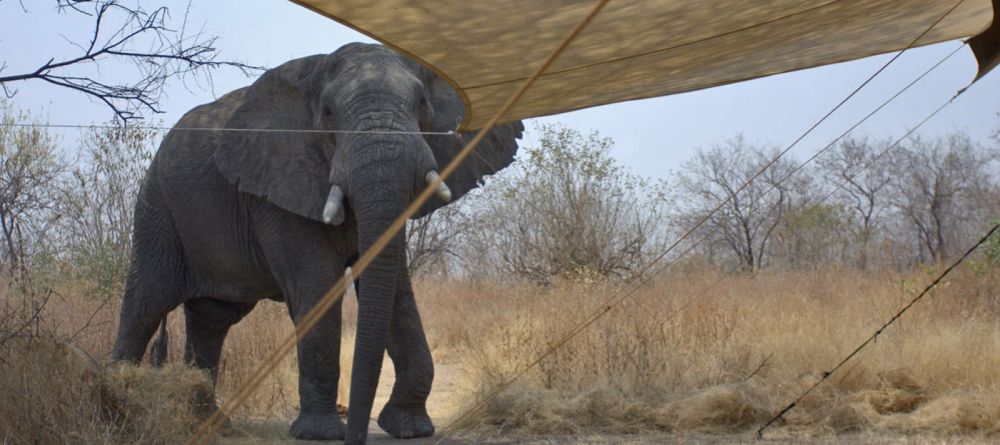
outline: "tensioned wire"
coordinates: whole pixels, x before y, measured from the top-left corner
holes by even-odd
[[[943,64],[969,43],[963,42],[950,52],[850,127],[823,148],[801,163],[786,176],[773,184],[760,195],[758,199],[765,197],[782,183],[789,179],[796,174],[803,168],[825,152],[916,84]],[[925,118],[888,148],[877,155],[871,162],[860,167],[855,174],[867,168],[895,147],[964,92],[968,87],[962,89],[947,102]],[[674,259],[647,277],[635,273],[625,281],[629,283],[639,280],[642,286],[646,282],[645,278],[650,279],[660,274],[709,238],[706,234],[693,243]],[[697,295],[702,295],[717,284],[725,277],[739,269],[735,268],[724,273],[714,282]],[[520,191],[515,187],[503,176],[493,177],[502,182],[516,195],[520,195]],[[486,165],[494,171],[499,171],[491,163],[474,151],[473,153]],[[540,213],[531,200],[521,198],[535,213]],[[817,202],[825,202],[838,188],[834,189]],[[686,303],[678,311],[682,310],[690,304]],[[668,319],[676,315],[672,314]]]
[[[727,204],[737,195],[741,193],[755,180],[759,177],[845,104],[907,51],[912,48],[926,35],[965,1],[958,0],[954,5],[883,65],[847,96],[775,157],[767,163],[737,189],[702,218],[664,251],[633,275],[639,277],[644,276],[648,270],[671,252]],[[573,328],[555,342],[543,353],[528,365],[517,372],[509,379],[499,386],[453,421],[444,427],[442,437],[434,443],[439,444],[454,432],[455,427],[460,425],[472,415],[477,412],[530,370],[578,334],[587,328],[650,281],[646,280],[625,293],[609,298],[582,323]],[[670,264],[676,263],[677,257]],[[693,250],[689,248],[684,253]]]
[[[799,172],[803,168],[833,146],[898,97],[936,69],[968,44],[963,43],[940,60],[848,129],[842,133],[829,144],[801,163],[784,177],[775,182],[757,198],[761,199],[775,190],[783,183]],[[968,87],[960,90],[950,99],[935,109],[905,133],[867,162],[860,166],[845,179],[818,200],[816,204],[821,204],[831,197],[849,181],[855,178],[857,174],[872,166],[878,161],[896,148],[927,122],[938,114],[966,91]],[[727,277],[738,271],[740,267],[734,267],[723,273],[707,286],[683,303],[660,323],[665,324],[671,320]],[[709,234],[705,234],[693,243],[675,258],[651,274],[649,278],[655,277],[678,262],[683,257],[709,238]],[[640,277],[635,277],[640,279],[640,287],[647,282]]]
[[[918,294],[885,323],[879,327],[857,347],[843,358],[830,370],[822,373],[821,378],[803,392],[784,408],[760,427],[756,433],[756,438],[761,439],[765,430],[772,424],[797,405],[803,399],[870,344],[876,341],[883,331],[897,321],[910,309],[921,300],[932,290],[952,271],[958,267],[980,247],[988,241],[1000,228],[1000,222],[991,228],[959,258],[944,270]]]
[[[964,89],[931,112],[915,126],[880,152],[868,162],[852,173],[848,180],[854,179],[857,174],[873,165],[884,156],[899,146],[904,140],[908,138],[917,130],[943,110],[962,94],[966,91]],[[671,320],[721,282],[728,276],[736,272],[739,268],[733,268],[720,275],[710,284],[704,288],[693,297],[689,299],[664,319],[661,324],[664,324]],[[846,184],[845,180],[832,189],[817,202],[822,204]],[[680,258],[708,239],[707,234],[700,238],[690,247],[679,255]],[[653,275],[657,275],[674,264],[676,259],[657,271]],[[775,188],[773,187],[760,196],[762,197]]]
[[[769,186],[757,199],[762,199],[836,144],[868,120],[942,65],[969,43],[963,42],[950,52],[850,127],[839,135],[835,139],[801,163],[784,177]],[[879,153],[869,162],[863,165],[850,175],[848,180],[853,179],[855,175],[868,168],[896,147],[918,129],[966,91],[967,87],[960,90],[948,101],[936,109],[884,150]],[[690,245],[676,257],[648,276],[634,274],[626,280],[626,283],[639,282],[638,286],[643,286],[650,280],[671,267],[709,238],[709,234],[705,234]],[[721,274],[718,278],[664,319],[661,324],[668,322],[719,283],[726,277],[740,269],[736,267]],[[831,197],[838,189],[843,187],[844,181],[816,202],[822,203]],[[495,177],[503,182],[516,195],[520,193],[506,178],[500,176]],[[490,168],[497,171],[485,158],[474,152],[476,156]],[[521,200],[538,213],[531,200]]]
[[[762,198],[770,193],[836,144],[927,76],[938,68],[969,43],[963,42],[878,106],[826,145],[796,167],[789,174],[772,184],[758,198]],[[877,160],[908,137],[916,130],[962,94],[968,87],[962,89],[947,102],[921,121],[888,148],[877,155],[873,160]],[[664,267],[654,272],[651,277],[655,276],[684,256],[695,247],[706,240],[708,236],[702,236],[676,258]],[[491,178],[503,182],[516,196],[521,192],[506,178],[502,176],[495,176]],[[488,167],[494,171],[499,171],[491,163],[476,152],[473,153]],[[625,281],[628,283],[644,279],[642,275],[634,274]],[[541,213],[534,206],[531,200],[521,199],[537,213]],[[836,188],[818,201],[823,202],[831,196],[836,190]],[[869,167],[873,163],[868,163],[859,168],[857,173]],[[732,274],[736,269],[726,272]],[[662,255],[657,259],[662,259]]]
[[[352,275],[358,277],[405,225],[406,221],[421,208],[447,177],[452,174],[473,149],[548,68],[579,34],[600,12],[610,0],[599,0],[587,16],[582,19],[526,81],[515,91],[492,117],[441,172],[439,177],[430,183],[410,205],[357,261],[352,267]],[[192,444],[205,443],[213,437],[225,421],[226,414],[241,406],[267,375],[271,373],[285,356],[290,353],[300,339],[339,301],[346,289],[348,280],[345,274],[309,312],[296,327],[292,336],[286,338],[279,346],[235,393],[233,398],[229,400],[198,427],[187,443]]]
[[[994,226],[982,239],[967,250],[965,254],[927,285],[924,290],[887,322],[880,327],[865,341],[850,354],[839,362],[831,371],[824,372],[820,379],[756,431],[759,438],[766,429],[790,410],[807,395],[839,369],[883,332],[890,325],[900,318],[904,313],[938,284],[943,278],[960,264],[997,231],[998,227]],[[844,181],[821,198],[818,202],[824,202],[836,193],[848,180],[853,179],[856,174],[869,167],[896,148],[913,133],[936,116],[970,87],[962,88],[954,97],[936,108],[916,125],[870,160],[855,171]],[[734,268],[729,270],[722,274],[696,294],[688,299],[664,318],[661,324],[665,324],[673,319],[700,298],[704,296],[713,288],[738,269]],[[701,238],[680,255],[682,256],[707,239],[707,235]],[[672,263],[653,274],[657,274],[674,263]],[[790,175],[782,179],[779,183],[787,179]],[[762,196],[774,189],[773,187],[766,192]]]
[[[283,129],[249,128],[199,127],[137,126],[127,125],[123,126],[105,125],[55,124],[31,123],[0,123],[0,127],[17,128],[44,128],[67,129],[110,129],[131,128],[143,130],[175,131],[199,131],[222,132],[248,132],[271,133],[304,133],[327,134],[378,134],[401,135],[457,135],[454,131],[443,132],[419,131],[363,130],[333,130],[311,129]]]

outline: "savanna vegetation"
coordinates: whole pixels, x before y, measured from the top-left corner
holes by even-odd
[[[514,165],[456,204],[408,226],[409,250],[418,299],[438,367],[438,388],[447,383],[457,388],[430,408],[440,428],[502,386],[592,314],[607,310],[604,316],[553,352],[456,428],[465,435],[496,438],[559,434],[751,434],[886,321],[1000,218],[999,140],[975,141],[960,132],[943,138],[916,137],[899,143],[869,137],[846,140],[799,172],[799,160],[784,157],[742,192],[739,187],[775,155],[775,150],[737,136],[699,151],[669,180],[654,181],[636,176],[611,157],[612,140],[559,126],[532,128],[540,145],[523,149]],[[179,313],[169,319],[171,364],[161,369],[107,364],[129,252],[131,211],[142,174],[161,135],[137,127],[94,128],[72,145],[39,128],[0,126],[0,268],[0,439],[5,443],[178,443],[196,428],[195,400],[210,388],[208,377],[180,363],[184,324]],[[926,298],[775,425],[775,434],[794,437],[856,434],[993,439],[1000,428],[1000,238],[995,237]],[[223,356],[217,397],[225,401],[293,328],[282,305],[265,301],[229,335]],[[248,424],[293,415],[297,402],[295,357],[288,357],[233,418],[226,435],[246,438]],[[4,123],[38,121],[7,103],[2,110]],[[349,361],[354,336],[345,334],[342,362]],[[635,290],[622,304],[607,309],[607,300]],[[705,223],[671,250],[671,245],[702,219]],[[345,317],[353,318],[353,295],[345,296]]]

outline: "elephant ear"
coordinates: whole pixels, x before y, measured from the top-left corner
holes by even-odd
[[[497,125],[483,138],[473,151],[445,181],[452,193],[452,202],[479,186],[484,176],[491,175],[508,166],[513,160],[518,148],[517,139],[521,138],[524,128],[521,120]],[[465,106],[455,91],[446,81],[431,73],[428,82],[435,117],[430,130],[434,132],[445,132],[453,130],[461,123]],[[478,129],[452,135],[429,135],[425,136],[440,169],[448,165],[468,142],[474,138]],[[414,217],[424,216],[447,204],[436,196],[432,197]]]
[[[312,130],[312,114],[308,94],[301,85],[307,85],[324,56],[313,56],[289,62],[267,72],[249,87],[240,106],[234,111],[226,124],[226,128],[247,131],[223,131],[214,153],[215,163],[223,175],[241,191],[261,197],[286,210],[322,222],[322,210],[329,187],[327,176],[328,167],[323,144],[328,144],[317,133],[272,130]]]

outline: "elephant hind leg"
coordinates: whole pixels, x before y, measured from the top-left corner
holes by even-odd
[[[232,303],[210,298],[195,298],[184,302],[186,329],[185,362],[210,372],[213,384],[218,381],[219,364],[224,341],[229,329],[243,318],[255,307],[256,303]],[[197,395],[196,406],[199,416],[208,417],[216,410],[214,391]]]
[[[160,321],[159,333],[151,348],[152,357],[150,358],[151,362],[154,367],[161,367],[167,362],[168,351],[169,333],[167,327],[167,317],[165,317]]]
[[[225,337],[231,327],[241,320],[255,307],[256,303],[238,303],[228,302],[211,298],[193,298],[184,303],[186,329],[186,338],[184,358],[186,363],[193,364],[196,368],[209,370],[214,383],[218,377],[218,366]]]
[[[121,307],[117,337],[112,353],[112,359],[137,363],[141,361],[150,340],[166,315],[184,301],[187,287],[187,274],[182,245],[166,206],[157,190],[150,188],[152,181],[148,177],[140,193],[135,213],[132,257]]]

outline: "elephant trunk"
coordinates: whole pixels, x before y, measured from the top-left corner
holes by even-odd
[[[358,296],[358,315],[348,415],[347,443],[365,443],[375,393],[381,369],[398,288],[399,275],[405,266],[405,234],[399,232],[363,272],[363,285]],[[360,252],[367,252],[381,235],[404,210],[411,196],[413,185],[411,167],[400,159],[406,152],[398,144],[388,143],[368,144],[363,159],[356,163],[351,174],[350,194],[348,198],[357,217]]]

